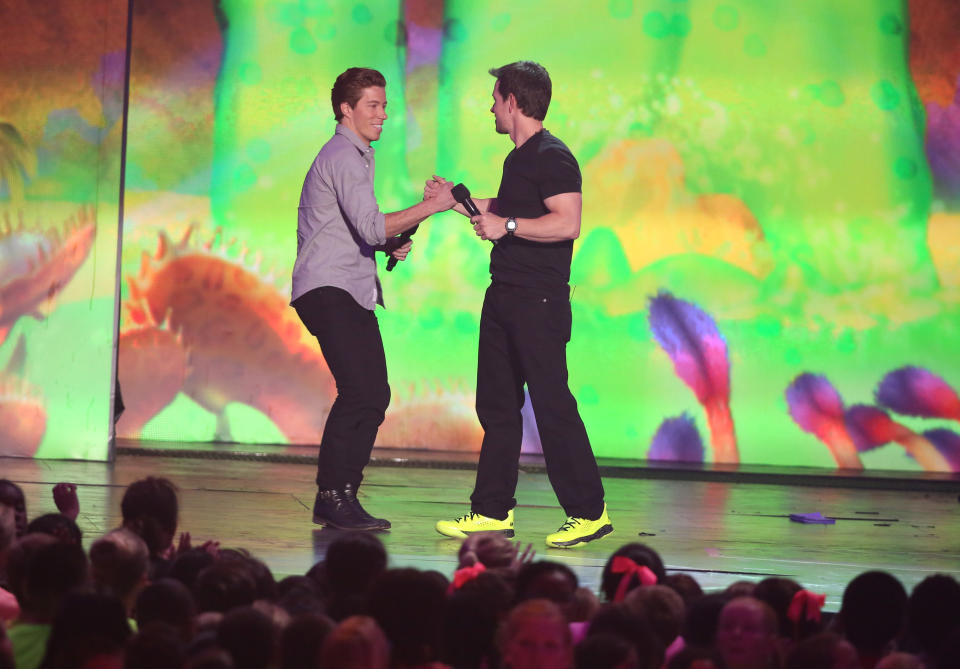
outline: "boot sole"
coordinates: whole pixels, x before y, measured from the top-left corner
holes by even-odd
[[[613,528],[612,524],[606,524],[594,533],[589,535],[565,542],[559,542],[547,543],[548,547],[563,548],[570,548],[590,542],[601,538],[613,532]]]
[[[368,531],[385,530],[389,529],[392,527],[388,522],[385,526],[380,524],[361,526],[349,526],[337,524],[319,516],[313,515],[313,523],[325,527],[329,527],[342,530]]]

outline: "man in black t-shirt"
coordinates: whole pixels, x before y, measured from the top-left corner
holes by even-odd
[[[505,160],[501,184],[496,198],[474,200],[481,214],[470,219],[479,238],[493,241],[490,266],[492,281],[484,300],[480,322],[476,408],[484,433],[470,513],[454,520],[437,522],[436,530],[446,536],[462,538],[474,532],[495,531],[513,537],[515,496],[522,437],[523,385],[527,385],[539,430],[548,476],[568,519],[545,540],[548,546],[567,549],[612,533],[599,472],[577,404],[568,386],[566,348],[571,332],[569,281],[573,242],[579,235],[582,203],[580,166],[565,144],[542,127],[552,91],[547,70],[535,63],[523,61],[490,70],[495,79],[492,108],[498,133],[509,135],[515,146]],[[430,197],[446,180],[437,177],[425,187],[425,197]],[[455,208],[467,216],[461,204]]]

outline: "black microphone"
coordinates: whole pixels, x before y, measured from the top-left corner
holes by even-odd
[[[470,192],[466,186],[461,183],[459,183],[452,188],[451,193],[457,202],[464,206],[465,209],[471,217],[480,215],[480,211],[470,197]]]
[[[412,237],[420,225],[418,224],[400,234],[400,242],[398,246],[401,246],[407,243]],[[386,268],[387,271],[392,271],[399,261],[395,256],[391,255],[388,261]]]

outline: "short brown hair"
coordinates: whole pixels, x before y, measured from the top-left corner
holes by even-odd
[[[351,108],[355,108],[362,95],[364,89],[370,87],[386,87],[385,77],[378,71],[373,69],[354,67],[346,70],[338,76],[331,91],[331,102],[335,117],[338,122],[342,119],[343,114],[340,108],[342,103],[346,102]]]
[[[501,97],[506,100],[509,95],[513,94],[519,108],[524,115],[540,121],[544,120],[551,100],[552,86],[548,72],[543,66],[531,61],[519,61],[496,68],[490,68],[489,73],[497,79],[499,85],[498,89]]]

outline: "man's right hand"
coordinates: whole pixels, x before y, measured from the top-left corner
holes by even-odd
[[[444,182],[435,182],[435,187],[425,187],[424,196],[424,200],[429,202],[434,205],[436,213],[448,210],[452,208],[456,205],[456,201],[452,194],[452,189],[454,185],[452,182],[442,181]]]
[[[449,183],[445,178],[433,174],[433,177],[425,182],[424,193],[424,200],[435,198],[439,193],[440,190],[444,185]]]

